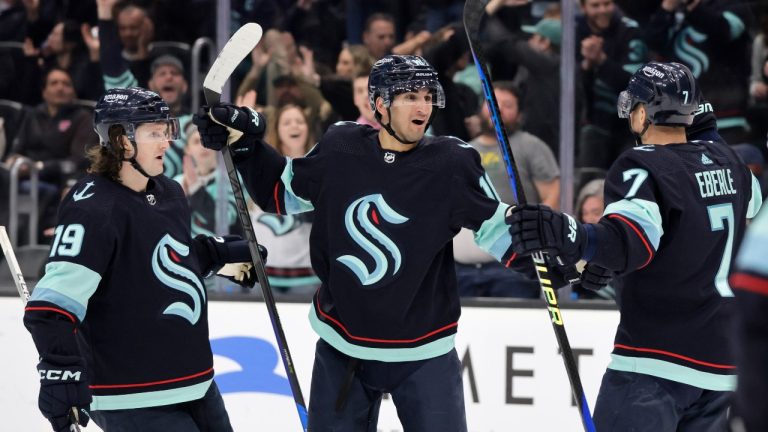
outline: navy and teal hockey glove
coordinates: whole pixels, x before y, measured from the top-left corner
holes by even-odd
[[[602,289],[610,283],[614,276],[614,271],[602,267],[596,264],[587,263],[587,264],[581,274],[580,281],[583,288],[596,292]]]
[[[90,417],[85,409],[89,407],[92,400],[91,391],[88,386],[85,369],[79,365],[57,366],[42,360],[37,366],[41,384],[38,402],[39,409],[52,425],[54,431],[70,431],[70,425],[77,423],[82,426],[87,426]]]
[[[521,255],[527,255],[539,251],[543,251],[551,255],[559,257],[565,265],[574,264],[580,260],[586,244],[586,230],[583,225],[567,214],[554,211],[545,205],[525,205],[512,207],[508,211],[505,219],[512,238],[512,247],[515,252]]]
[[[257,142],[263,139],[266,128],[266,120],[261,114],[249,108],[240,107],[227,103],[219,103],[212,106],[203,106],[193,118],[193,123],[198,126],[202,142],[205,147],[214,150],[221,150],[225,145],[229,145],[237,159],[247,158],[252,152]]]

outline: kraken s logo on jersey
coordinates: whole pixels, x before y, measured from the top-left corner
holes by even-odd
[[[164,310],[163,314],[176,315],[185,319],[194,325],[199,320],[203,304],[206,300],[206,294],[199,277],[194,271],[182,265],[180,256],[185,258],[191,252],[189,247],[167,234],[157,244],[152,255],[152,267],[155,275],[162,283],[171,288],[187,295],[191,299],[192,307],[183,302],[175,302],[171,304]]]
[[[257,218],[257,222],[271,229],[275,236],[282,236],[294,230],[299,224],[297,218],[292,215],[276,215],[267,213],[263,213]]]
[[[349,205],[345,213],[345,224],[347,231],[352,238],[373,260],[375,265],[370,272],[365,263],[355,255],[343,255],[336,259],[350,269],[357,277],[363,286],[369,286],[377,283],[388,274],[394,275],[399,271],[402,261],[401,253],[397,245],[378,228],[382,220],[391,224],[401,224],[409,220],[392,209],[386,202],[381,194],[371,194],[358,199]],[[391,264],[385,252],[389,253]],[[362,227],[364,234],[358,227]],[[375,243],[368,239],[373,238]]]

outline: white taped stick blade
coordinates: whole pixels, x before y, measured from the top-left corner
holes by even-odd
[[[247,23],[237,30],[222,49],[210,69],[204,80],[203,86],[220,94],[224,85],[235,69],[247,55],[249,55],[259,42],[262,36],[262,29],[260,25],[256,23]]]

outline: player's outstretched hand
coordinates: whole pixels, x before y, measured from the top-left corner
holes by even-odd
[[[537,251],[544,251],[554,256],[558,256],[564,264],[573,264],[580,260],[586,241],[586,229],[570,215],[554,211],[545,205],[525,205],[512,207],[507,213],[506,219],[512,239],[512,247],[515,252],[522,255],[528,255]]]
[[[249,108],[236,106],[228,103],[218,103],[211,106],[203,106],[193,118],[193,123],[197,125],[204,146],[214,150],[221,150],[225,145],[229,145],[237,157],[247,157],[251,152],[257,141],[263,139],[266,128],[266,120],[261,114]]]
[[[581,285],[584,288],[593,291],[599,291],[609,284],[614,276],[614,272],[595,264],[588,263],[582,272],[580,277]]]
[[[83,367],[75,365],[65,366],[57,366],[42,360],[37,366],[41,385],[38,402],[39,409],[52,425],[54,431],[70,431],[70,425],[76,422],[82,426],[87,426],[89,417],[84,408],[88,408],[92,400],[91,393],[87,383],[86,374]],[[79,414],[74,418],[73,409]]]

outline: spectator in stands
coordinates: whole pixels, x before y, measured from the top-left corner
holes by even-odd
[[[184,148],[184,155],[183,172],[173,179],[181,184],[185,194],[188,198],[191,212],[191,231],[193,236],[201,234],[212,236],[216,235],[216,203],[218,195],[218,185],[216,171],[218,161],[216,152],[210,150],[202,146],[199,132],[193,123],[188,122],[184,131],[186,138],[186,144]],[[230,233],[239,233],[240,229],[238,223],[234,195],[227,194],[228,205],[227,218],[227,225]]]
[[[764,196],[768,196],[768,178],[766,178],[765,167],[765,159],[759,149],[754,145],[747,143],[733,145],[733,149],[741,159],[747,166],[760,183]]]
[[[514,153],[522,187],[528,203],[541,203],[558,208],[560,192],[559,168],[553,154],[544,142],[520,128],[519,90],[509,82],[500,81],[493,83],[502,121],[507,129],[509,142]],[[511,271],[474,245],[472,232],[463,228],[454,240],[454,253],[459,291],[461,296],[487,296],[537,298],[540,294],[540,288],[534,272],[524,274]],[[482,124],[481,134],[469,143],[480,153],[481,162],[490,180],[486,187],[494,189],[500,201],[513,204],[518,201],[512,191],[503,158],[500,153],[494,127],[486,107],[480,109]]]
[[[173,115],[178,117],[189,111],[189,107],[185,105],[185,100],[188,90],[188,84],[184,76],[184,68],[182,62],[177,58],[171,55],[162,55],[153,61],[150,68],[151,76],[148,85],[149,89],[159,94],[168,105]]]
[[[444,108],[435,113],[428,133],[435,135],[451,135],[468,142],[470,137],[466,125],[466,120],[477,113],[479,99],[471,88],[463,84],[455,82],[453,78],[457,72],[463,70],[469,62],[469,47],[463,25],[457,23],[443,28],[434,34],[428,43],[423,47],[425,59],[434,66],[437,71],[445,93],[446,103]]]
[[[365,26],[362,37],[363,44],[367,47],[372,56],[377,60],[382,58],[390,53],[396,42],[395,34],[396,28],[396,24],[394,18],[390,15],[382,13],[374,13],[368,17]]]
[[[353,81],[353,92],[354,104],[359,113],[359,117],[356,120],[357,123],[369,125],[370,126],[377,130],[381,128],[381,124],[375,119],[374,113],[371,109],[368,93],[368,85],[370,69],[364,71],[360,71]]]
[[[71,77],[65,70],[55,67],[46,73],[42,95],[43,102],[27,115],[14,140],[10,154],[5,162],[9,167],[17,157],[23,156],[38,162],[41,180],[62,187],[70,176],[82,174],[87,164],[85,156],[86,148],[99,143],[92,128],[89,111],[72,104],[76,97]]]
[[[579,0],[583,15],[576,17],[577,58],[580,63],[582,85],[585,93],[586,123],[581,129],[579,141],[580,145],[577,165],[581,167],[595,167],[607,169],[620,153],[633,145],[634,140],[627,126],[627,122],[616,115],[616,103],[619,93],[624,89],[632,74],[647,58],[647,49],[642,39],[636,22],[623,16],[612,0]]]
[[[752,130],[752,141],[756,143],[761,143],[768,132],[768,39],[768,14],[763,14],[760,19],[760,30],[754,39],[752,47],[750,85],[749,89],[750,93],[750,102],[748,119]]]
[[[312,212],[293,215],[277,215],[266,213],[251,202],[251,214],[254,230],[261,243],[269,248],[270,254],[266,270],[271,286],[281,293],[306,294],[313,292],[320,283],[311,267],[309,248],[309,234],[311,230]],[[265,141],[274,146],[283,156],[293,159],[306,155],[315,142],[305,110],[298,105],[287,104],[276,110],[270,118]]]
[[[559,113],[560,91],[560,62],[561,24],[558,19],[544,18],[532,26],[521,26],[522,31],[531,35],[527,40],[515,33],[508,38],[497,40],[491,48],[492,55],[503,57],[506,61],[521,66],[515,81],[523,91],[523,104],[526,108],[525,126],[527,131],[544,141],[557,156],[559,146],[559,116],[552,113]]]
[[[576,218],[583,223],[597,223],[603,215],[604,209],[604,179],[595,179],[590,181],[582,187],[578,194],[576,204]]]
[[[46,75],[42,92],[43,103],[32,110],[26,115],[15,138],[9,155],[5,161],[5,169],[10,169],[17,158],[24,157],[34,160],[41,181],[39,188],[39,229],[42,231],[54,225],[58,198],[68,179],[77,178],[82,175],[87,166],[86,151],[89,147],[98,144],[98,139],[92,128],[91,114],[83,108],[72,104],[76,97],[71,78],[65,70],[53,67]],[[24,166],[18,175],[24,180],[29,174],[28,167]],[[25,180],[21,185],[22,190],[31,187]],[[7,184],[0,187],[7,190]]]
[[[147,86],[150,76],[150,67],[152,59],[149,50],[149,44],[153,38],[154,25],[146,10],[138,6],[124,3],[118,3],[114,0],[97,0],[97,7],[100,48],[100,56],[106,89],[120,87]],[[131,71],[131,77],[126,74],[126,70]]]
[[[749,50],[751,39],[748,30],[751,14],[745,0],[663,0],[645,28],[645,38],[648,46],[669,61],[676,61],[684,64],[690,68],[714,109],[719,133],[729,144],[747,141],[748,126],[745,115],[748,99],[748,82],[750,73]]]
[[[323,96],[330,104],[333,110],[341,120],[354,120],[360,115],[354,102],[353,91],[353,78],[363,72],[367,74],[375,61],[364,45],[352,45],[343,48],[339,53],[336,65],[336,73],[318,77],[319,81],[318,86]]]

